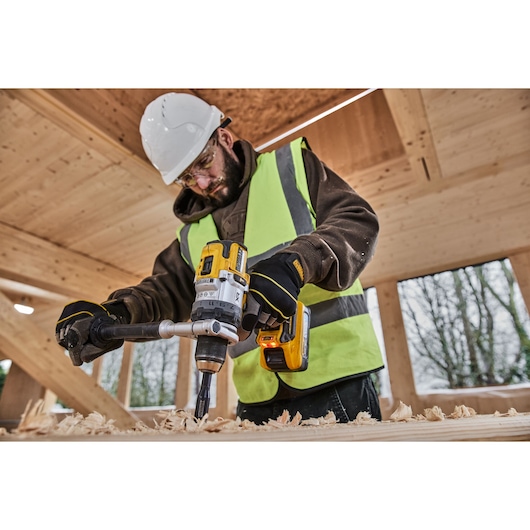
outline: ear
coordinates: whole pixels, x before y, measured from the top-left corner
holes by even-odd
[[[228,130],[223,128],[219,128],[217,134],[218,140],[223,146],[229,150],[233,150],[232,149],[234,143],[234,140],[232,135]]]

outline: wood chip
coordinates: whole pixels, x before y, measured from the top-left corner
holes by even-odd
[[[356,419],[351,422],[357,425],[370,424],[377,423],[376,419],[371,417],[371,415],[367,412],[359,412],[356,417]]]
[[[390,417],[390,421],[406,421],[411,420],[413,415],[412,413],[412,409],[409,405],[405,405],[401,400],[396,410],[392,413]]]
[[[445,419],[445,415],[439,406],[434,406],[434,407],[426,409],[424,411],[426,420],[429,421],[441,421]]]
[[[464,405],[458,405],[460,406],[455,406],[453,413],[451,413],[449,417],[454,418],[460,418],[467,417],[476,416],[476,412],[473,408],[467,407]]]
[[[516,409],[512,407],[506,412],[508,413],[500,413],[499,411],[495,411],[494,416],[500,416],[498,417],[509,416],[516,416],[519,414]]]

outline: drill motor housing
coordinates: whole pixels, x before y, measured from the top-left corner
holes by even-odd
[[[249,284],[249,276],[246,271],[247,261],[247,250],[245,246],[232,241],[219,240],[210,242],[203,248],[199,264],[195,274],[195,285],[196,297],[191,309],[191,320],[195,322],[211,319],[215,319],[231,328],[236,332],[240,325]],[[220,337],[208,336],[200,336],[197,341],[195,357],[198,370],[203,372],[218,373],[225,361],[228,342]]]

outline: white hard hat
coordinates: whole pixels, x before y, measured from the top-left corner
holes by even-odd
[[[178,177],[201,153],[213,133],[220,125],[223,115],[220,110],[197,97],[187,93],[168,93],[158,97],[146,107],[140,123],[140,132],[145,153],[151,162],[160,172],[164,181],[168,185],[174,182]]]

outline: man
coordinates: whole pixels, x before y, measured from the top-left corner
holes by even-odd
[[[340,423],[352,421],[362,410],[381,420],[380,404],[370,375],[384,366],[358,277],[373,255],[379,228],[376,215],[367,202],[313,154],[303,137],[271,153],[258,154],[246,140],[235,141],[226,127],[230,121],[215,107],[189,94],[168,93],[148,104],[141,121],[140,130],[145,151],[167,185],[175,183],[183,187],[174,204],[174,214],[184,223],[174,242],[156,257],[152,275],[136,286],[116,290],[102,305],[79,301],[66,306],[57,324],[57,341],[64,347],[65,330],[81,316],[108,314],[122,322],[188,321],[195,296],[193,279],[202,247],[211,240],[219,239],[236,241],[247,246],[250,284],[240,332],[242,340],[228,351],[234,362],[233,378],[239,398],[236,415],[259,424],[281,415],[284,410],[301,413],[304,418],[323,416],[332,410]],[[312,310],[308,369],[298,372],[271,372],[259,367],[259,351],[255,342],[255,328],[281,323],[295,312],[297,298]],[[88,361],[121,345],[120,341],[94,345],[88,339],[82,359]]]

